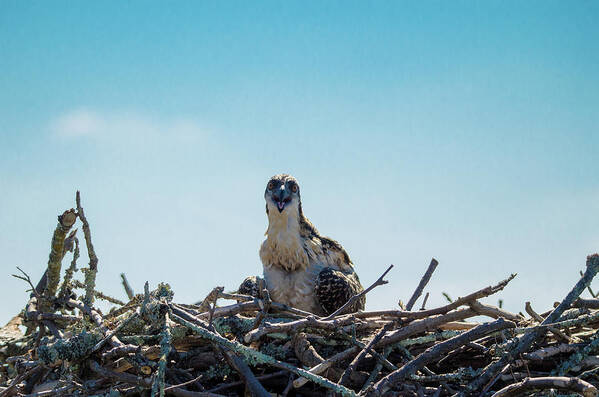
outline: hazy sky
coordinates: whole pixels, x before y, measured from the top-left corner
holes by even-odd
[[[407,301],[433,255],[441,262],[429,286],[429,307],[443,302],[441,291],[456,297],[497,282],[515,271],[519,275],[501,295],[508,310],[520,311],[528,299],[539,312],[564,297],[578,278],[586,256],[599,248],[599,3],[595,1],[377,2],[135,2],[34,2],[0,1],[0,264],[2,271],[0,323],[17,313],[27,301],[26,284],[9,276],[18,264],[37,281],[45,267],[57,215],[74,205],[75,190],[80,189],[99,260],[98,289],[124,298],[118,275],[124,271],[138,293],[147,279],[153,287],[162,280],[172,284],[177,302],[195,302],[219,284],[233,290],[245,276],[262,272],[258,249],[267,226],[263,194],[268,177],[286,171],[300,179],[304,211],[322,233],[340,241],[349,253],[364,284],[369,284],[393,262],[390,283],[369,293],[367,309],[397,308],[397,299]],[[79,265],[88,264],[84,253]]]

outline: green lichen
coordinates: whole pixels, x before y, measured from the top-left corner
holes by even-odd
[[[177,325],[171,327],[171,336],[173,340],[181,339],[185,337],[187,335],[188,329],[183,326]]]
[[[48,343],[47,340],[42,341],[47,343],[44,343],[38,348],[37,352],[39,357],[45,364],[50,365],[60,360],[73,361],[86,357],[91,351],[95,344],[99,342],[102,338],[99,334],[84,331],[68,339],[60,339],[53,343]]]
[[[287,357],[291,350],[287,348],[274,343],[268,343],[263,345],[260,349],[262,352],[275,358],[279,360],[283,360]]]
[[[230,367],[226,364],[222,363],[217,363],[219,364],[211,365],[204,373],[205,379],[211,381],[215,380],[220,381],[231,375],[232,371]]]
[[[147,335],[142,334],[138,335],[119,335],[119,339],[123,342],[129,344],[137,345],[138,346],[146,344],[153,344],[159,339],[160,335]]]
[[[164,298],[167,302],[171,302],[175,293],[172,290],[172,289],[168,283],[159,283],[157,288],[156,290],[152,292],[153,297],[155,297],[158,301],[162,298]]]
[[[268,336],[268,337],[273,339],[284,340],[288,340],[292,338],[287,334],[285,333],[271,333],[266,335]]]
[[[239,316],[240,315],[234,315],[236,316],[220,317],[213,319],[213,324],[217,332],[222,335],[233,335],[239,338],[246,334],[246,333],[250,331],[253,325],[253,319]]]
[[[136,317],[128,322],[120,331],[119,334],[130,335],[143,334],[146,329],[146,322],[140,317]],[[124,321],[126,320],[121,320]]]

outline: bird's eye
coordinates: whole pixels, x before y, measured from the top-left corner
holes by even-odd
[[[274,187],[274,182],[270,181],[267,186],[268,191],[269,190],[272,190]]]
[[[298,189],[298,186],[296,184],[292,184],[291,189],[293,193],[297,193]]]

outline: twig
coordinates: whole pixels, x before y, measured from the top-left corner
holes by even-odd
[[[500,318],[504,318],[511,321],[519,323],[525,319],[522,316],[515,314],[494,306],[483,304],[478,301],[474,301],[469,304],[470,307],[478,313],[495,319]]]
[[[236,381],[238,382],[233,382],[225,384],[220,385],[214,388],[209,390],[209,392],[215,392],[225,390],[231,388],[240,386],[246,383],[243,381]],[[273,373],[256,377],[257,380],[266,380],[285,375],[289,373],[288,371],[281,370],[283,371],[278,371]],[[303,377],[299,379],[304,379]]]
[[[234,353],[230,351],[227,351],[222,348],[216,343],[214,343],[216,348],[222,353],[232,367],[235,368],[244,381],[252,396],[259,397],[269,397],[270,395],[264,388],[256,378],[246,363]],[[224,287],[216,287],[204,301],[206,302],[209,308],[209,319],[207,328],[211,331],[215,332],[212,322],[214,313],[219,295],[224,291]],[[209,297],[213,301],[211,302],[207,301]]]
[[[418,370],[434,360],[467,343],[474,341],[487,334],[509,328],[515,328],[515,324],[501,318],[493,322],[481,325],[473,329],[453,338],[435,345],[427,350],[416,358],[385,377],[375,384],[373,388],[367,395],[377,396],[382,395],[394,385],[412,375]]]
[[[427,301],[429,297],[429,292],[427,292],[425,296],[421,307],[420,310],[425,310],[425,308]]]
[[[89,366],[92,371],[103,377],[130,384],[139,386],[145,389],[150,389],[153,381],[149,378],[140,377],[124,372],[122,373],[111,371],[101,366],[95,360],[89,360]],[[193,392],[178,388],[170,388],[171,384],[164,388],[168,390],[169,394],[184,397],[225,397],[221,395],[208,392]]]
[[[505,397],[520,396],[529,391],[534,390],[555,389],[582,394],[585,397],[594,397],[599,395],[599,392],[596,387],[585,381],[574,377],[540,377],[536,378],[527,378],[520,382],[509,385],[495,393],[494,393],[492,397]]]
[[[563,362],[558,369],[552,371],[552,375],[556,375],[563,376],[565,375],[582,361],[594,350],[599,346],[599,330],[593,334],[591,338],[591,342],[587,345],[581,350],[576,352],[569,357],[569,359]]]
[[[221,286],[216,288],[212,291],[215,292],[212,296],[212,302],[209,302],[209,310],[208,327],[209,329],[214,330],[212,323],[213,322],[214,314],[219,296],[219,292],[222,292],[225,288]]]
[[[158,366],[158,371],[152,384],[151,397],[156,397],[157,395],[164,397],[165,393],[165,377],[167,361],[167,357],[171,350],[171,333],[169,323],[169,316],[165,306],[165,311],[163,315],[163,323],[161,332],[160,355]]]
[[[334,312],[328,316],[323,319],[326,320],[330,320],[335,317],[342,314],[358,300],[369,292],[373,289],[378,286],[383,285],[388,283],[388,281],[383,279],[386,274],[392,269],[394,265],[390,265],[384,273],[371,285],[368,288],[357,294],[352,296],[346,303]]]
[[[115,335],[109,336],[111,333],[109,329],[104,325],[102,317],[99,313],[82,302],[71,299],[67,301],[67,305],[74,307],[78,309],[89,316],[96,325],[108,340],[113,347],[119,347],[124,345]]]
[[[33,285],[29,275],[20,268],[17,265],[16,268],[24,275],[20,275],[12,274],[13,277],[20,279],[26,282],[31,286],[31,290],[30,291],[39,299],[40,295],[36,290],[35,286]]]
[[[200,374],[200,375],[194,378],[182,383],[175,385],[171,385],[165,388],[165,392],[171,389],[178,388],[192,384],[198,381],[203,377],[204,377],[204,374]],[[242,383],[239,384],[243,384],[243,381]]]
[[[100,291],[94,290],[93,293],[94,297],[120,306],[124,306],[126,303],[116,298],[109,296],[105,294]],[[84,289],[88,287],[83,283],[78,280],[73,280],[72,284],[74,288],[82,288]]]
[[[61,339],[63,338],[63,334],[52,320],[42,320],[41,322],[57,339]]]
[[[51,249],[48,262],[46,274],[46,283],[41,304],[42,311],[46,312],[50,310],[51,305],[50,303],[55,296],[60,279],[61,267],[61,262],[63,257],[65,237],[75,222],[77,217],[74,208],[66,211],[58,217],[58,222],[52,238]]]
[[[197,304],[199,312],[200,311],[209,311],[215,301],[220,297],[224,290],[224,287],[220,286],[216,286],[218,287],[213,288],[209,294],[198,304]]]
[[[595,298],[597,298],[597,296],[592,289],[589,283],[589,287],[588,285],[587,289],[592,297]],[[581,271],[579,271],[579,273],[581,277],[583,276],[583,272]]]
[[[528,301],[526,302],[525,303],[525,311],[534,319],[540,323],[541,323],[545,320],[539,314],[535,312],[531,305],[532,304]],[[549,331],[564,341],[570,344],[571,340],[571,339],[561,331],[551,326],[548,326]]]
[[[324,372],[336,363],[347,359],[360,350],[358,347],[354,346],[334,355],[313,367],[308,372],[315,374],[320,374]],[[301,377],[293,381],[295,388],[299,388],[306,384],[309,380]]]
[[[133,299],[135,295],[133,290],[130,285],[126,277],[125,273],[121,273],[120,275],[122,282],[122,284],[124,288],[126,293],[129,300],[131,300]]]
[[[507,278],[498,283],[498,284],[481,289],[463,297],[459,298],[447,305],[433,309],[424,310],[415,312],[406,311],[404,312],[400,311],[396,315],[400,317],[404,317],[414,319],[429,317],[433,315],[446,313],[460,306],[470,303],[474,301],[491,295],[503,290],[508,283],[517,275],[513,274]]]
[[[391,329],[394,325],[393,323],[388,323],[375,335],[356,357],[352,361],[342,375],[338,383],[342,385],[346,384],[349,379],[351,374],[356,368],[360,361],[365,357],[367,353],[371,352],[373,348],[385,334],[385,333]]]
[[[596,322],[599,318],[599,311],[595,311],[590,314],[580,316],[576,318],[568,319],[561,321],[557,322],[538,325],[533,327],[529,327],[515,330],[519,333],[523,333],[527,330],[536,329],[561,328],[565,328],[583,325],[588,325],[589,323]],[[565,317],[561,316],[559,320]]]
[[[20,397],[38,397],[55,396],[59,396],[68,395],[74,389],[78,387],[77,385],[72,382],[62,387],[55,388],[51,390],[46,390],[29,394],[23,395]]]
[[[76,322],[81,320],[81,317],[72,315],[66,315],[55,313],[37,313],[37,315],[35,318],[36,321],[59,321],[71,323]]]
[[[262,310],[264,304],[261,299],[246,295],[225,293],[224,291],[219,294],[219,298],[243,301],[240,303],[220,307],[215,310],[214,317],[219,317],[233,315],[241,312]],[[313,316],[313,313],[308,312],[301,310],[276,302],[270,302],[271,308],[281,312],[287,312],[302,317]],[[197,316],[208,318],[207,306],[203,313],[197,315]],[[200,304],[204,302],[203,300]]]
[[[142,315],[146,313],[148,309],[148,305],[150,304],[150,296],[149,283],[147,280],[144,284],[144,295],[143,300],[141,306],[141,313]]]
[[[253,325],[252,324],[252,329],[255,329],[259,327],[269,311],[271,306],[272,302],[270,295],[267,289],[263,289],[262,292],[262,296],[264,296],[263,301],[262,300],[263,304],[262,310],[258,312],[255,318]]]
[[[92,305],[94,296],[95,281],[97,270],[98,259],[93,246],[91,238],[91,233],[89,224],[85,216],[84,211],[81,205],[80,192],[76,191],[76,197],[77,213],[83,225],[82,227],[86,243],[89,259],[89,267],[85,273],[86,294],[84,300],[87,305]]]
[[[398,342],[409,337],[425,331],[437,329],[441,325],[449,322],[462,320],[467,318],[476,316],[478,314],[470,308],[466,308],[453,311],[446,314],[434,316],[433,317],[417,320],[395,331],[389,332],[375,347],[379,347]]]
[[[472,391],[478,389],[489,382],[493,378],[507,365],[521,354],[528,350],[532,345],[545,331],[538,328],[527,333],[521,338],[516,346],[505,354],[501,359],[487,366],[481,375],[468,385],[468,389]],[[578,297],[599,271],[599,255],[595,254],[587,257],[587,268],[583,277],[577,283],[558,306],[545,319],[542,324],[543,325],[553,322],[558,319],[565,310],[569,308],[573,301]],[[460,394],[465,396],[465,393]]]
[[[225,347],[250,359],[256,360],[258,362],[274,366],[278,368],[285,369],[298,375],[306,378],[322,386],[332,390],[345,396],[357,396],[352,390],[336,384],[326,379],[284,362],[277,360],[270,356],[260,352],[256,351],[238,343],[222,337],[204,328],[202,328],[174,314],[173,319],[180,324],[185,326],[207,339],[217,343]]]
[[[362,387],[361,391],[359,392],[363,393],[367,390],[368,390],[371,385],[375,381],[379,374],[382,369],[383,366],[381,362],[377,362],[374,368],[370,374],[369,377]],[[392,346],[386,346],[383,353],[383,357],[387,358],[391,352],[392,352],[393,348]]]
[[[133,314],[124,320],[120,322],[120,324],[115,328],[111,331],[105,335],[105,337],[100,341],[92,348],[91,353],[92,353],[98,350],[109,340],[114,336],[123,328],[129,324],[132,320],[137,318],[138,317],[138,313],[133,313]],[[129,345],[131,347],[135,347],[130,345]]]
[[[425,273],[421,279],[418,286],[409,300],[406,306],[406,310],[410,311],[417,300],[421,295],[424,288],[428,283],[433,273],[438,265],[438,261],[433,257]]]
[[[271,395],[264,388],[261,384],[256,378],[248,366],[242,359],[232,352],[228,351],[224,351],[229,363],[236,369],[236,370],[240,375],[253,396],[256,397],[270,397]]]
[[[595,309],[599,309],[599,299],[594,298],[592,299],[577,298],[572,304],[572,307],[579,308]]]
[[[281,397],[286,397],[293,388],[293,385],[294,375],[290,373],[287,385],[283,391],[281,395]]]
[[[304,367],[313,367],[317,365],[322,363],[324,359],[314,348],[307,338],[306,334],[304,332],[300,332],[295,334],[292,338],[292,345],[296,356]]]
[[[311,316],[304,319],[283,323],[279,323],[263,325],[256,329],[247,332],[244,337],[244,342],[249,343],[258,340],[263,336],[270,333],[287,332],[291,330],[298,331],[308,327],[316,327],[331,330],[336,330],[343,326],[354,324],[355,320],[354,316],[343,317],[331,320],[322,319]]]
[[[453,301],[453,300],[447,292],[442,292],[442,294],[449,303],[452,303]]]
[[[22,381],[26,379],[34,372],[38,370],[38,367],[33,367],[22,374],[17,376],[11,383],[8,387],[1,392],[0,393],[0,397],[4,397],[10,395],[15,387]]]
[[[77,269],[77,261],[80,255],[79,242],[75,234],[77,231],[77,229],[70,233],[72,234],[72,239],[74,243],[74,251],[72,260],[70,266],[66,269],[64,279],[60,289],[59,296],[66,299],[67,292],[70,286],[71,281],[74,273]]]

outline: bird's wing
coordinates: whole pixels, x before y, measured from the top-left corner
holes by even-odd
[[[304,244],[304,248],[312,264],[319,263],[347,273],[354,273],[353,264],[344,248],[337,241],[327,237],[322,236],[311,222],[303,215],[300,220],[300,234]]]
[[[347,253],[339,243],[334,240],[328,238],[315,235],[311,235],[304,239],[304,247],[307,253],[311,263],[330,267],[334,269],[349,273],[353,273],[353,265]]]

